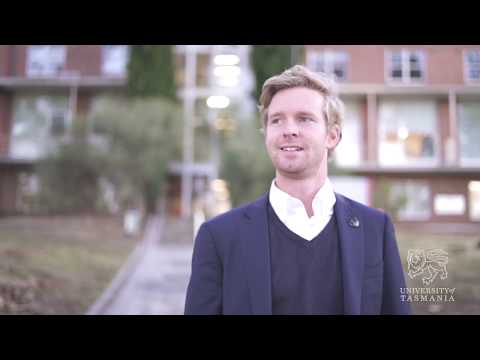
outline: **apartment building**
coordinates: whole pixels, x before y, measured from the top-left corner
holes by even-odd
[[[126,89],[126,74],[130,47],[126,45],[0,45],[0,213],[21,213],[27,210],[23,202],[24,194],[35,190],[38,185],[32,175],[35,162],[69,136],[72,120],[77,115],[87,115],[94,105],[96,97],[106,94],[124,96]],[[249,70],[248,59],[249,45],[186,45],[175,47],[176,77],[178,84],[178,95],[185,107],[184,160],[170,163],[169,193],[169,209],[172,213],[179,214],[190,209],[195,192],[203,191],[218,175],[218,160],[219,154],[217,132],[230,128],[236,119],[255,109],[248,95],[253,87],[253,79]]]
[[[210,190],[211,194],[219,193],[215,188],[223,189],[224,185],[218,177],[220,162],[219,136],[222,131],[232,131],[238,122],[249,120],[256,110],[254,100],[250,97],[256,83],[249,62],[250,45],[177,45],[176,50],[176,77],[178,88],[178,96],[182,101],[185,112],[184,141],[184,156],[181,162],[172,162],[170,168],[168,200],[170,214],[189,216],[195,198]]]
[[[322,71],[332,74],[339,82],[339,90],[347,108],[342,141],[336,151],[334,166],[349,176],[339,178],[339,187],[366,204],[384,208],[393,214],[397,223],[412,227],[441,230],[446,229],[478,232],[480,228],[480,136],[480,46],[442,45],[343,45],[333,46],[307,45],[305,53],[305,65],[315,71]]]
[[[125,78],[129,47],[121,45],[0,45],[0,213],[22,213],[25,209],[22,200],[24,193],[35,189],[35,178],[31,176],[35,162],[44,156],[46,152],[69,136],[69,131],[74,116],[88,113],[94,100],[98,95],[107,93],[120,94],[125,90]]]
[[[337,189],[369,205],[381,207],[392,213],[397,223],[429,229],[466,229],[473,232],[480,230],[480,147],[476,144],[480,136],[480,45],[306,45],[304,62],[310,69],[334,74],[339,83],[339,91],[346,105],[343,139],[336,151],[333,165],[345,175],[334,177]],[[34,188],[33,165],[53,146],[66,137],[74,114],[88,114],[97,97],[102,94],[124,94],[129,47],[124,45],[0,45],[0,213],[23,212],[22,193]],[[178,94],[185,108],[184,159],[170,164],[169,210],[175,214],[188,212],[195,194],[204,191],[218,176],[218,132],[229,128],[255,110],[255,104],[249,95],[255,83],[248,62],[250,47],[245,45],[180,45],[175,48]]]

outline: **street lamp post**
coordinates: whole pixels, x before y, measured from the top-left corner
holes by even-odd
[[[78,93],[78,89],[80,78],[80,73],[76,71],[71,74],[71,85],[70,89],[69,108],[69,125],[72,126],[75,117],[77,112]]]
[[[210,181],[212,181],[218,178],[219,174],[220,159],[219,138],[218,130],[216,126],[216,122],[218,111],[211,108],[209,108],[208,113],[208,119],[210,131],[211,149],[211,159],[213,166],[213,172]]]
[[[59,77],[68,84],[69,90],[68,108],[67,119],[71,126],[76,114],[77,110],[78,96],[78,89],[80,81],[81,76],[80,72],[75,70],[76,71],[64,71],[59,74]]]
[[[194,157],[194,150],[193,143],[194,139],[193,135],[193,122],[195,97],[196,75],[196,54],[190,46],[185,46],[185,79],[184,108],[183,146],[182,186],[181,187],[181,214],[183,218],[187,218],[191,215],[192,195],[192,168]]]

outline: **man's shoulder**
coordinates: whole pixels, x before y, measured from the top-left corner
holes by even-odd
[[[368,206],[339,193],[335,193],[337,200],[338,201],[342,202],[347,206],[355,213],[361,214],[363,218],[379,221],[385,222],[385,220],[389,218],[389,215],[385,212],[383,210]]]
[[[212,218],[205,222],[207,226],[216,228],[226,226],[230,226],[236,223],[240,220],[248,217],[249,210],[253,207],[257,207],[261,206],[265,203],[267,194],[263,194],[262,196],[251,202],[241,205],[226,212],[218,215]]]

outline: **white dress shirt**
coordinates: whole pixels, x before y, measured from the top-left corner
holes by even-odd
[[[275,183],[275,178],[272,182],[269,194],[269,200],[272,207],[281,222],[287,226],[294,233],[309,241],[315,238],[326,226],[330,220],[333,213],[333,208],[336,200],[333,188],[327,177],[324,184],[314,197],[312,204],[314,215],[309,217],[305,208],[301,201],[278,188]]]

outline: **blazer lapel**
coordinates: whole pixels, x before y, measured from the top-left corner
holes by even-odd
[[[354,211],[343,196],[336,194],[335,210],[334,211],[338,227],[341,251],[342,271],[342,276],[344,292],[344,310],[345,314],[360,314],[361,310],[361,300],[364,257],[364,227],[360,215]]]
[[[240,239],[243,245],[243,249],[245,262],[245,269],[249,286],[252,309],[254,314],[272,314],[271,274],[270,249],[269,243],[268,224],[267,210],[268,198],[268,192],[245,209],[243,226],[239,229]]]
[[[267,215],[268,193],[266,193],[251,205],[247,207],[244,213],[244,226],[238,229],[243,248],[246,275],[249,287],[253,314],[272,314],[271,271],[271,265]],[[342,263],[342,276],[344,292],[344,314],[361,314],[361,300],[364,257],[364,229],[361,216],[351,208],[343,196],[336,194],[335,214],[339,233]]]

